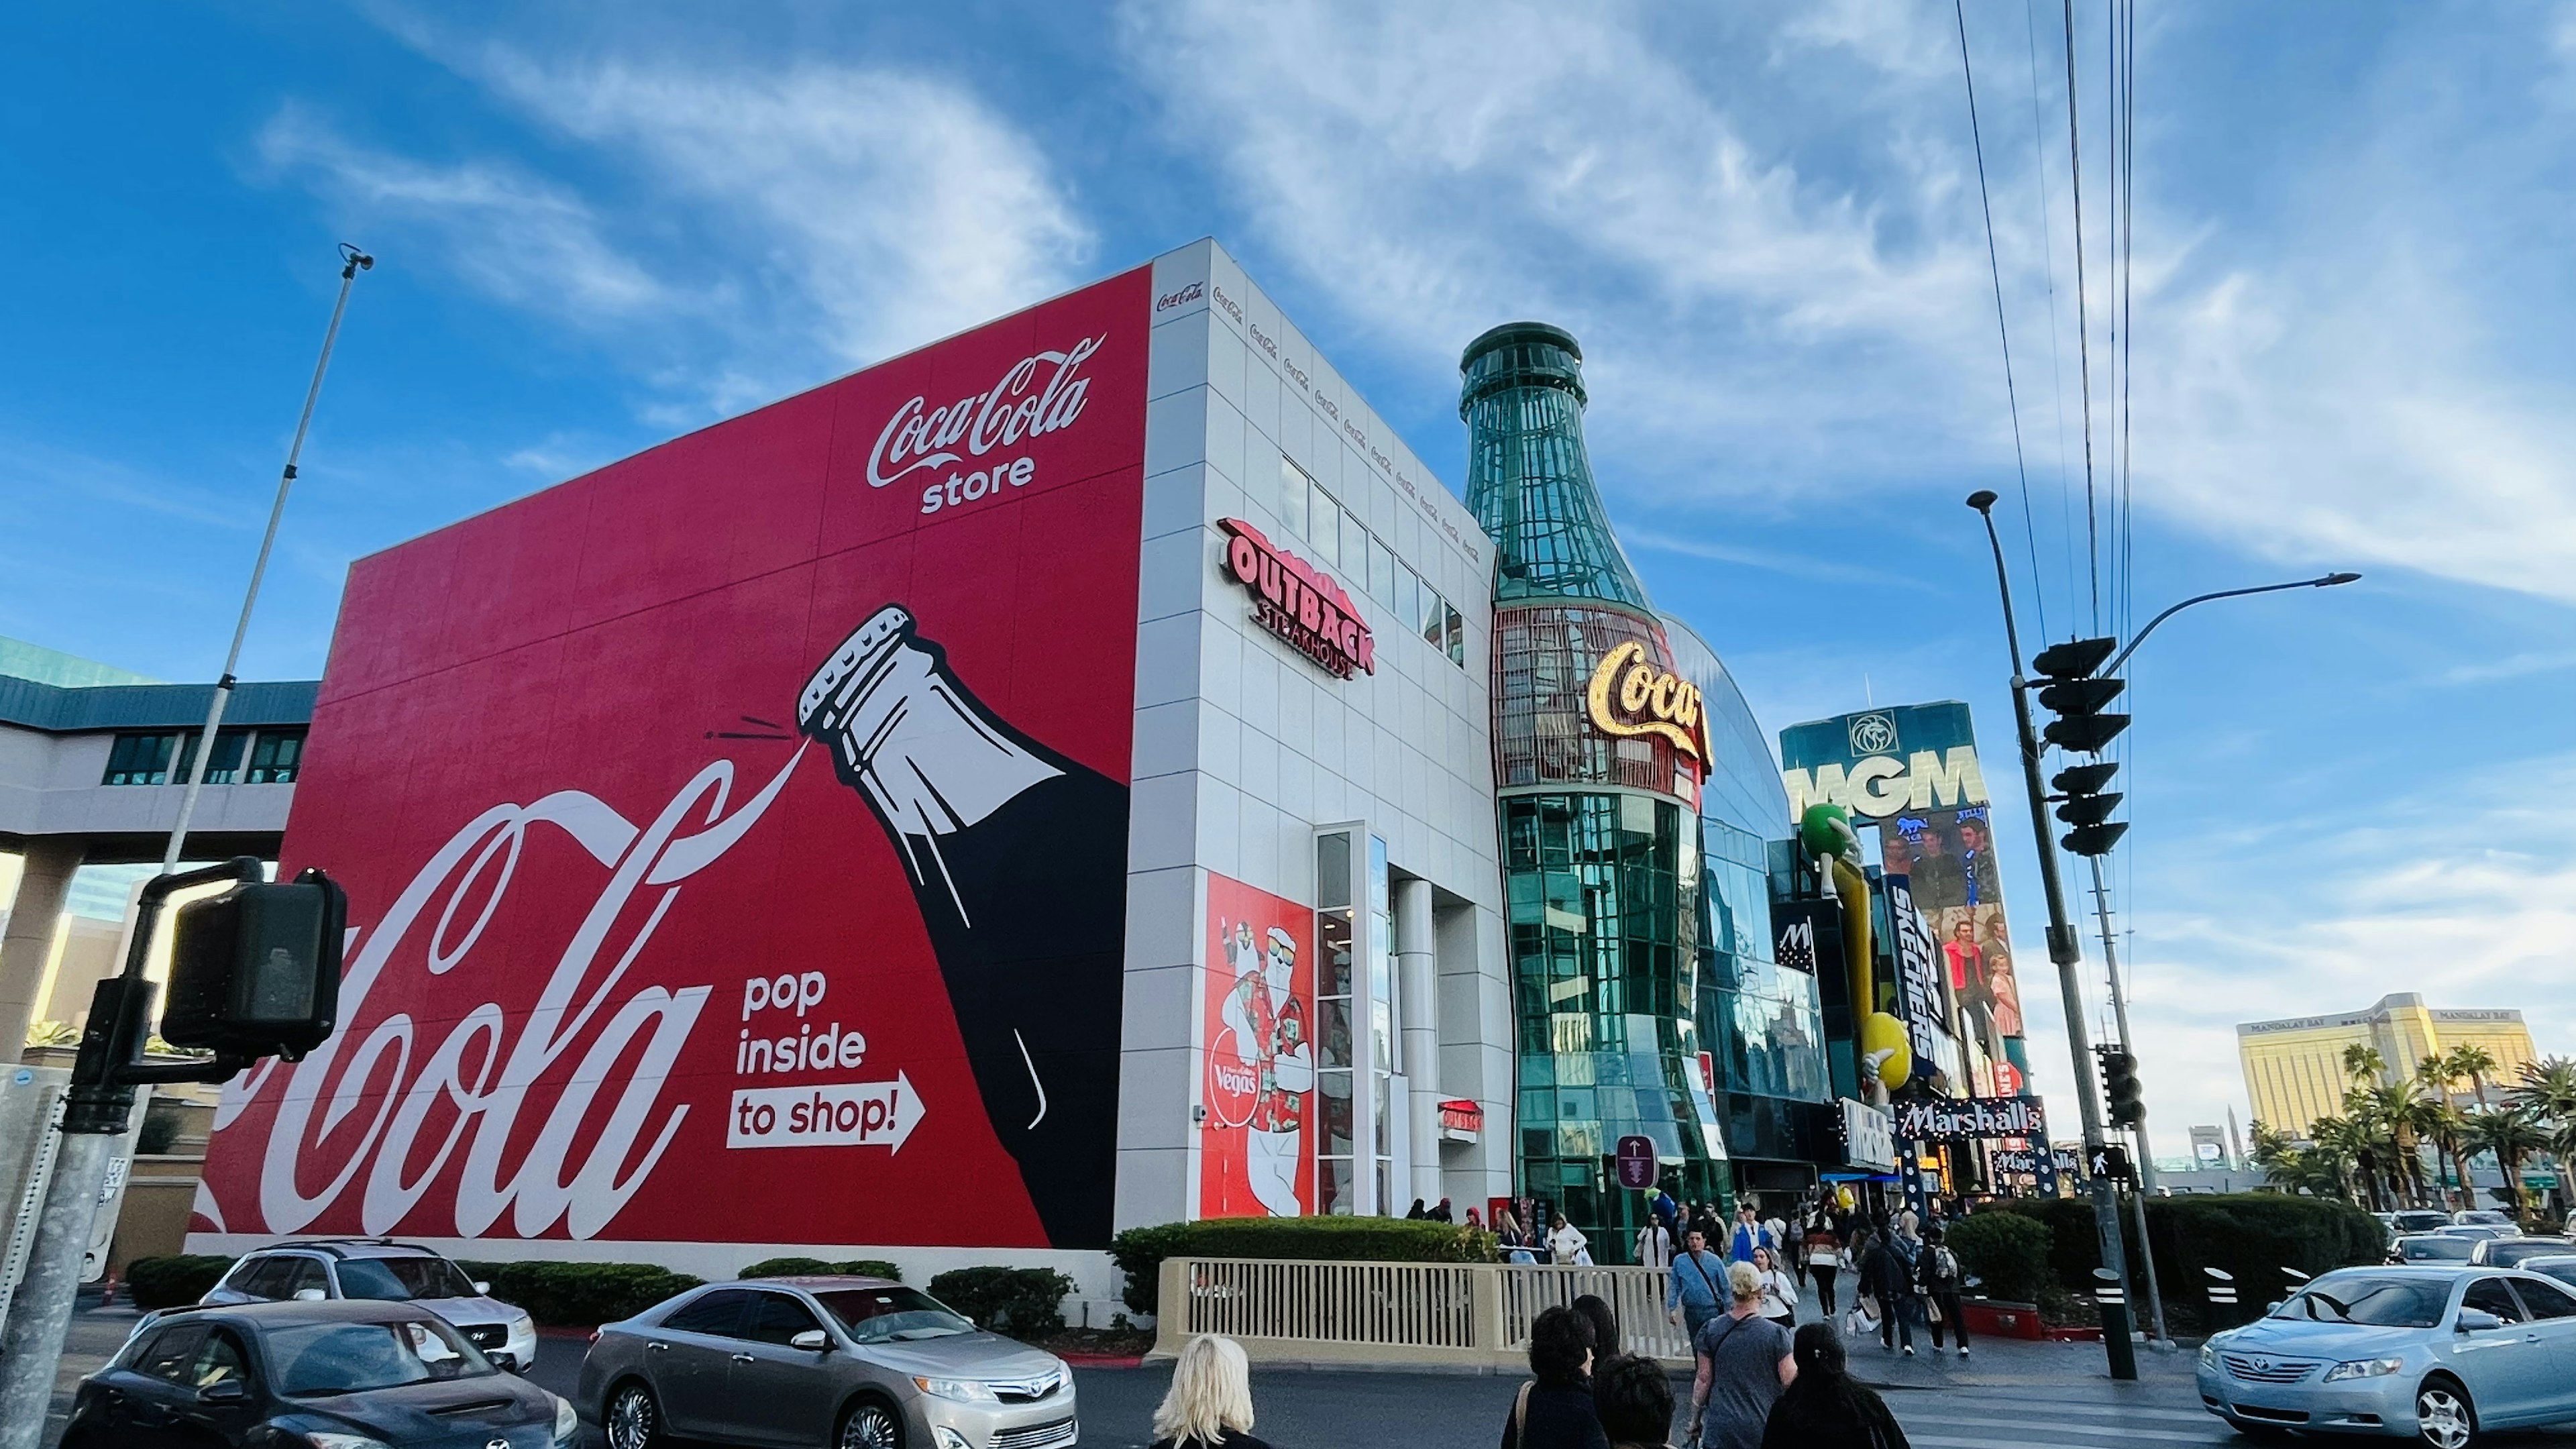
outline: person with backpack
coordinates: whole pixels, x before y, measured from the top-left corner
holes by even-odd
[[[1703,1326],[1694,1340],[1696,1372],[1692,1405],[1693,1443],[1700,1449],[1758,1449],[1772,1407],[1795,1375],[1791,1331],[1761,1316],[1760,1276],[1750,1264],[1729,1264],[1728,1281],[1732,1303],[1729,1312]]]
[[[1936,1356],[1942,1351],[1945,1321],[1955,1329],[1958,1356],[1962,1359],[1969,1357],[1969,1335],[1960,1304],[1964,1275],[1955,1254],[1945,1243],[1945,1232],[1937,1223],[1927,1231],[1924,1248],[1917,1260],[1917,1281],[1927,1305],[1933,1347]]]
[[[1588,1319],[1566,1306],[1552,1306],[1539,1313],[1531,1322],[1528,1356],[1533,1378],[1522,1386],[1506,1419],[1500,1442],[1501,1449],[1610,1449],[1598,1414],[1591,1377],[1594,1360],[1594,1330]]]
[[[1872,1234],[1860,1266],[1860,1291],[1875,1299],[1879,1308],[1879,1333],[1884,1351],[1896,1351],[1901,1337],[1903,1356],[1913,1356],[1911,1304],[1914,1296],[1913,1265],[1898,1249],[1899,1233]]]

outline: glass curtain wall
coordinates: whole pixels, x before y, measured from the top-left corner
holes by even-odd
[[[1353,877],[1350,833],[1333,831],[1316,837],[1319,1042],[1318,1076],[1322,1129],[1317,1141],[1319,1211],[1328,1214],[1352,1214],[1358,1210],[1355,1153],[1354,1043],[1353,1006],[1356,955],[1351,883]]]

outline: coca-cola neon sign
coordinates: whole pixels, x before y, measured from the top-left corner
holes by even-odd
[[[1224,560],[1226,571],[1252,596],[1254,618],[1326,671],[1346,679],[1359,670],[1374,674],[1374,637],[1349,597],[1333,579],[1269,541],[1259,529],[1237,518],[1220,519],[1219,526],[1229,535]]]
[[[960,446],[978,459],[992,450],[1067,427],[1081,415],[1090,381],[1075,374],[1106,340],[1106,334],[1081,340],[1065,351],[1041,351],[1018,362],[987,392],[973,394],[942,407],[926,408],[926,395],[917,395],[896,409],[878,436],[866,464],[870,486],[881,488],[909,474],[961,461]],[[1043,383],[1038,382],[1040,366],[1048,366]]]

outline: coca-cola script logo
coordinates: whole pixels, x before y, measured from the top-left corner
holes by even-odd
[[[429,1043],[410,1011],[389,1012],[360,1038],[338,1033],[286,1073],[261,1157],[258,1222],[244,1229],[294,1234],[319,1217],[364,1174],[360,1214],[366,1234],[391,1232],[419,1203],[461,1148],[464,1160],[454,1199],[454,1232],[481,1237],[508,1210],[514,1235],[531,1238],[560,1225],[575,1239],[599,1234],[644,1184],[691,1109],[658,1101],[713,983],[618,992],[687,880],[733,848],[777,799],[805,750],[803,745],[757,793],[727,814],[735,770],[729,759],[708,763],[641,829],[597,797],[574,789],[488,809],[461,829],[416,874],[370,933],[353,930],[341,997],[342,1021],[359,1024],[396,951],[428,922],[420,953],[431,976],[444,977],[467,959],[503,904],[533,826],[562,831],[609,874],[546,980],[533,1010],[509,1014],[494,1000],[463,1007],[444,1041]],[[270,1086],[280,1067],[275,1060],[224,1089],[214,1126],[234,1124]],[[577,1064],[551,1101],[533,1098],[531,1088],[560,1059],[577,1054]],[[543,1117],[515,1168],[504,1172],[505,1151],[522,1116]],[[212,1195],[200,1188],[196,1207],[218,1231],[230,1231]],[[445,1132],[421,1138],[433,1112],[446,1119]],[[603,1125],[591,1121],[602,1098],[610,1103]],[[579,1161],[568,1160],[578,1138],[588,1143]]]
[[[1374,673],[1374,637],[1350,599],[1333,579],[1272,543],[1253,524],[1227,517],[1218,524],[1230,536],[1225,557],[1226,568],[1253,598],[1255,615],[1263,624],[1328,672],[1347,679],[1358,669]]]
[[[1041,351],[1018,362],[987,392],[967,396],[942,407],[926,407],[926,397],[918,395],[895,410],[880,433],[866,463],[870,486],[880,488],[914,472],[960,462],[965,453],[980,457],[992,450],[1067,427],[1081,415],[1090,383],[1076,372],[1106,341],[1105,335],[1082,340],[1066,351]]]

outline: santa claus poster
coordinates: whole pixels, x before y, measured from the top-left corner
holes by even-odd
[[[1311,1139],[1315,1102],[1313,910],[1211,872],[1208,884],[1208,937],[1202,977],[1203,1063],[1199,1213],[1200,1217],[1299,1216],[1315,1211],[1315,1164]]]

